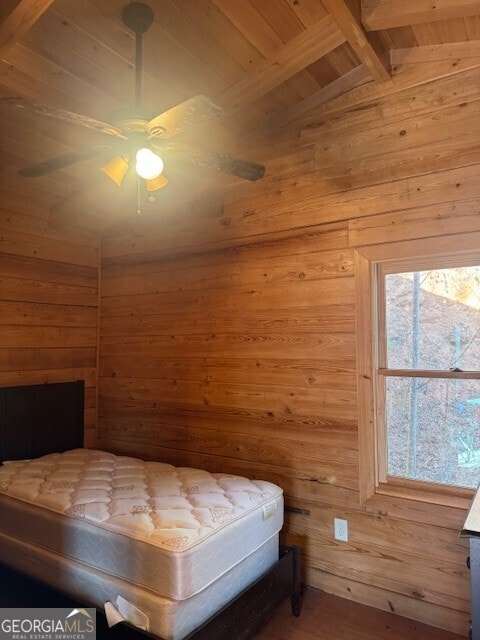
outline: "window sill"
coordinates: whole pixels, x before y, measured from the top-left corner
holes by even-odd
[[[474,494],[474,490],[466,488],[453,487],[397,478],[390,478],[387,483],[380,483],[376,488],[374,496],[367,501],[374,500],[376,496],[401,498],[407,500],[453,508],[458,509],[468,509]]]

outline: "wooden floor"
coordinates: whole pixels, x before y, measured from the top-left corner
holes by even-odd
[[[267,626],[255,636],[255,640],[452,640],[463,640],[467,637],[440,630],[393,614],[368,607],[337,597],[308,589],[304,596],[301,616],[297,619],[291,615],[288,601],[281,606]]]
[[[280,607],[266,626],[255,636],[255,640],[465,640],[467,635],[461,636],[437,629],[393,614],[368,607],[314,590],[307,588],[302,601],[302,611],[300,617],[295,617],[291,614],[289,599]],[[18,574],[0,565],[0,607],[19,607],[26,606],[24,601],[27,594],[29,607],[68,607],[76,604],[76,602]],[[116,633],[112,634],[106,627],[100,624],[101,617],[97,617],[97,640],[107,640],[112,637],[132,639],[127,627],[124,635]]]

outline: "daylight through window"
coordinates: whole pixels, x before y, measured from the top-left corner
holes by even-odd
[[[380,423],[385,422],[386,438],[385,475],[463,487],[476,487],[480,479],[480,382],[478,375],[480,368],[480,265],[412,271],[398,271],[400,264],[378,266],[378,344],[377,395],[383,414],[378,416]]]
[[[446,241],[417,240],[374,245],[360,248],[355,252],[359,434],[359,492],[362,503],[376,496],[395,496],[439,504],[464,507],[480,480],[480,253],[477,240],[451,237]]]

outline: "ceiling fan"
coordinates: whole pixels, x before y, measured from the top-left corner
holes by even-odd
[[[132,2],[125,6],[122,13],[122,22],[135,33],[135,53],[134,76],[135,99],[133,108],[124,111],[121,116],[112,123],[104,122],[66,110],[52,107],[40,102],[22,97],[0,99],[0,103],[10,104],[44,116],[58,119],[97,131],[109,137],[109,144],[73,152],[21,169],[18,173],[25,177],[38,177],[95,157],[104,162],[100,169],[120,187],[130,168],[135,168],[138,184],[143,180],[148,193],[165,187],[168,181],[163,172],[164,161],[181,159],[188,161],[196,166],[209,168],[224,172],[252,181],[262,178],[265,172],[265,166],[172,140],[176,136],[191,128],[221,116],[224,111],[204,95],[197,95],[152,118],[146,115],[141,103],[142,61],[142,36],[153,23],[154,15],[150,7],[140,2]]]

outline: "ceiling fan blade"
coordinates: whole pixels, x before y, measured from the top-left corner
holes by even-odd
[[[151,138],[170,138],[184,131],[189,128],[197,126],[209,120],[222,116],[223,110],[204,95],[197,95],[155,117],[144,125],[145,130]]]
[[[91,158],[109,154],[112,152],[112,147],[106,146],[101,146],[87,150],[70,152],[56,158],[39,163],[18,171],[19,175],[26,177],[39,177],[74,164],[87,160]]]
[[[22,97],[8,97],[4,98],[0,98],[0,104],[12,105],[38,114],[44,116],[62,120],[76,125],[86,127],[101,133],[123,139],[127,139],[120,128],[96,119],[66,110],[49,106],[42,102]]]
[[[176,159],[186,160],[197,166],[215,169],[219,171],[231,174],[250,181],[255,181],[263,177],[265,173],[265,166],[229,156],[212,151],[202,149],[197,147],[175,143],[169,143],[165,145],[155,145],[159,153],[165,157],[169,156]]]

